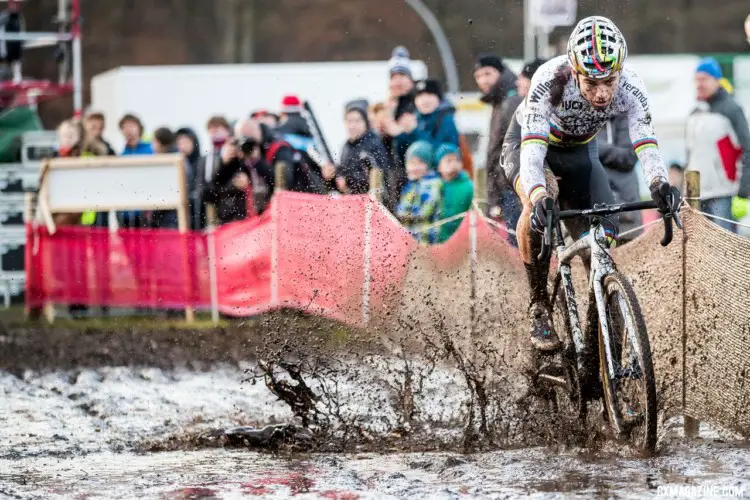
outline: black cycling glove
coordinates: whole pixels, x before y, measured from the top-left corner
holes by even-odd
[[[546,228],[548,215],[546,209],[546,201],[549,197],[544,196],[535,202],[532,208],[531,218],[531,228],[535,231],[543,234]]]
[[[678,208],[681,202],[681,197],[678,189],[671,186],[668,182],[657,180],[651,184],[650,188],[652,200],[657,204],[658,211],[662,214],[670,213]]]

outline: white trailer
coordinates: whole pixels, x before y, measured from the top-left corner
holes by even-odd
[[[349,100],[364,98],[373,103],[384,100],[388,90],[388,62],[367,62],[207,65],[119,67],[92,78],[92,109],[105,113],[107,120],[105,135],[118,152],[124,144],[117,126],[118,119],[125,113],[133,113],[140,117],[148,133],[161,126],[173,128],[188,126],[194,129],[201,141],[202,149],[206,150],[208,145],[205,125],[209,117],[216,114],[225,115],[230,121],[247,117],[253,110],[262,109],[277,112],[284,94],[294,94],[310,102],[333,155],[337,156],[346,137],[343,122],[343,109]],[[426,67],[422,61],[412,61],[412,72],[420,79],[426,75]]]

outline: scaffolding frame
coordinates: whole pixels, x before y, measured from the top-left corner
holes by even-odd
[[[19,82],[3,82],[0,86],[0,92],[7,94],[24,94],[30,104],[35,105],[38,97],[58,97],[69,93],[73,94],[74,117],[78,118],[82,115],[83,103],[81,28],[80,0],[58,0],[58,12],[55,21],[58,25],[58,32],[35,32],[25,31],[18,33],[0,33],[0,41],[11,42],[17,41],[24,42],[23,49],[31,49],[60,45],[64,54],[58,65],[58,83],[42,80],[23,80]]]

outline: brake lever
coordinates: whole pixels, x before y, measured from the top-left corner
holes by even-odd
[[[672,226],[673,219],[673,215],[671,211],[662,216],[664,224],[664,235],[660,243],[664,247],[668,246],[671,242],[673,238],[673,224]]]
[[[671,214],[673,219],[676,226],[681,230],[683,229],[681,218],[679,214],[680,210],[681,201],[672,194]]]
[[[554,210],[554,200],[548,197],[545,201],[545,210],[547,217],[545,230],[543,236],[542,247],[538,256],[538,260],[543,261],[547,260],[550,257],[552,245],[552,234],[555,221],[554,219],[555,215]]]

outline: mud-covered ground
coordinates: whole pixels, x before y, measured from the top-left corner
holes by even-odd
[[[520,373],[480,387],[490,401],[477,401],[476,385],[455,361],[439,354],[418,356],[402,343],[390,351],[357,338],[357,333],[332,323],[291,314],[196,330],[123,322],[116,332],[95,323],[64,323],[51,328],[0,323],[0,498],[229,498],[298,496],[302,498],[509,498],[521,496],[552,498],[569,495],[620,498],[666,495],[677,497],[750,497],[750,446],[706,427],[703,440],[687,443],[681,437],[679,421],[671,418],[661,428],[658,456],[642,460],[607,438],[595,419],[586,429],[573,429],[562,416],[554,414]],[[242,437],[245,428],[290,423],[298,430],[305,424],[313,433],[260,447]],[[301,359],[293,339],[320,337],[309,360]],[[311,392],[284,393],[299,372]],[[568,439],[576,431],[583,431],[585,440]]]

